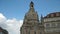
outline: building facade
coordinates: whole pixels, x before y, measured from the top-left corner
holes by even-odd
[[[8,31],[0,27],[0,34],[8,34]]]
[[[60,12],[53,12],[55,13],[51,13],[44,17],[44,26],[45,30],[44,28],[45,34],[60,34]]]
[[[60,22],[59,24],[60,20],[59,22],[60,18],[60,13],[59,12],[48,14],[48,15],[44,17],[41,15],[41,17],[40,21],[37,13],[34,8],[34,3],[32,1],[30,4],[30,8],[28,12],[25,14],[23,24],[20,29],[20,34],[60,34]]]

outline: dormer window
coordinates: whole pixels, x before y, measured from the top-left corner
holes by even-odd
[[[32,6],[33,8],[33,5]]]
[[[54,14],[51,14],[51,17],[54,17]]]
[[[56,13],[56,16],[59,16],[59,13]]]

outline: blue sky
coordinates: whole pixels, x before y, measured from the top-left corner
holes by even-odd
[[[60,0],[0,0],[0,27],[2,27],[8,31],[9,33],[10,34],[20,34],[20,27],[22,26],[25,13],[28,12],[30,7],[29,6],[30,2],[33,1],[34,3],[35,12],[36,10],[40,18],[41,13],[44,17],[45,16],[50,13],[55,12],[60,12]]]
[[[34,7],[36,12],[37,11],[40,18],[41,13],[44,17],[45,16],[50,13],[55,12],[60,12],[60,0],[0,0],[0,13],[5,14],[3,15],[10,19],[11,18],[17,18],[19,20],[20,18],[20,20],[24,19],[24,16],[26,12],[28,12],[30,7],[29,6],[30,2],[33,1],[34,3]]]

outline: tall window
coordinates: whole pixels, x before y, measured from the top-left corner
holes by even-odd
[[[42,32],[39,33],[42,34]]]
[[[33,33],[36,34],[36,31]]]
[[[30,30],[29,28],[28,34],[30,34]]]

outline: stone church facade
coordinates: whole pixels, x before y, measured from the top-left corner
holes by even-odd
[[[60,20],[59,22],[60,18],[60,13],[59,12],[48,14],[48,15],[44,17],[41,15],[41,17],[40,21],[37,13],[34,9],[34,3],[32,1],[30,4],[30,8],[28,12],[25,14],[23,24],[20,29],[20,34],[60,34]]]

